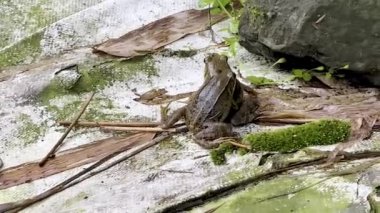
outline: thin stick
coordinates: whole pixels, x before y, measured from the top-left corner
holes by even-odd
[[[54,146],[44,158],[39,162],[39,166],[42,167],[47,162],[48,158],[52,157],[54,154],[56,150],[62,143],[67,136],[71,130],[75,125],[78,121],[81,116],[84,112],[95,94],[95,92],[93,92],[83,106],[81,110],[74,120],[65,132],[57,142]]]
[[[10,211],[13,212],[17,212],[27,207],[45,199],[72,186],[73,186],[93,176],[114,166],[130,158],[151,147],[157,144],[163,140],[170,136],[170,133],[165,133],[142,145],[130,150],[130,153],[123,157],[100,169],[88,174],[80,179],[77,179],[94,169],[98,167],[110,159],[116,156],[125,151],[124,149],[120,149],[115,152],[108,155],[104,157],[98,161],[94,164],[71,177],[60,183],[54,187],[38,195],[31,198],[16,202],[10,203],[0,204],[0,212]]]
[[[102,121],[96,122],[82,121],[78,121],[75,126],[90,127],[110,126],[123,127],[156,127],[160,125],[160,123],[156,122],[116,122]],[[59,125],[68,126],[73,122],[67,121],[58,121]]]
[[[229,141],[229,143],[237,147],[242,148],[249,150],[250,150],[250,146],[248,145],[242,144],[237,142]]]
[[[179,131],[175,128],[169,128],[165,129],[158,127],[118,127],[106,126],[102,126],[104,127],[100,127],[104,130],[122,131],[132,131],[149,132],[176,132]]]

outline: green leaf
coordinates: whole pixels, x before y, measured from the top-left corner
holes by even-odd
[[[349,69],[349,64],[347,64],[342,67],[338,69]]]
[[[253,84],[257,86],[268,85],[272,85],[276,83],[273,80],[265,78],[265,77],[249,76],[245,78]]]
[[[332,73],[329,72],[325,74],[325,76],[327,79],[331,79],[332,77]]]
[[[230,0],[215,0],[215,4],[216,2],[215,6],[222,7],[223,6],[224,7],[232,1]]]
[[[303,78],[303,73],[306,71],[302,69],[294,69],[293,68],[292,73],[296,78]]]
[[[312,79],[312,75],[308,72],[304,72],[302,77],[304,81],[310,81]]]
[[[325,67],[324,69],[324,66],[321,66],[314,68],[311,70],[320,71],[324,71]]]
[[[215,1],[217,0],[199,0],[198,3],[199,7],[205,7],[210,5],[211,7],[217,4]]]
[[[214,15],[219,14],[223,12],[223,10],[217,7],[216,8],[212,8],[210,11],[211,14]]]

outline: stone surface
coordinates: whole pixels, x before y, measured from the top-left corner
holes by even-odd
[[[291,1],[273,0],[248,0],[245,5],[244,12],[241,18],[240,26],[241,44],[251,52],[263,55],[268,58],[272,58],[277,56],[290,55],[299,58],[305,58],[315,60],[328,66],[335,69],[348,65],[350,70],[360,73],[360,75],[369,74],[370,80],[377,85],[380,85],[380,37],[380,2],[375,0],[312,0],[300,1],[295,0]]]
[[[10,53],[18,53],[12,63],[0,63],[1,68],[7,77],[0,81],[0,127],[0,157],[4,163],[4,169],[26,162],[39,160],[46,154],[66,129],[57,125],[56,120],[72,120],[78,110],[91,91],[97,92],[82,119],[96,121],[159,120],[160,110],[159,106],[149,106],[133,101],[136,96],[133,91],[144,92],[154,88],[165,88],[171,94],[193,91],[203,83],[203,59],[209,52],[223,52],[227,49],[213,46],[209,31],[202,32],[189,36],[166,47],[174,51],[195,51],[194,55],[181,56],[159,53],[136,60],[121,62],[117,60],[106,61],[107,59],[93,55],[89,47],[111,37],[117,37],[129,31],[170,14],[195,7],[197,0],[176,1],[130,0],[84,0],[79,2],[87,3],[86,9],[75,8],[67,17],[54,19],[54,23],[45,23],[42,33],[40,28],[25,31],[26,40],[33,41],[36,49],[31,48],[30,43],[15,40],[8,44],[7,51],[0,49],[0,59]],[[242,157],[235,154],[227,156],[227,164],[217,167],[212,164],[205,150],[193,143],[189,135],[178,135],[171,140],[149,149],[131,159],[24,210],[26,212],[152,212],[178,203],[207,192],[211,189],[216,189],[249,179],[270,168],[270,163],[257,167],[260,154],[249,154]],[[333,178],[334,182],[326,181],[329,185],[317,185],[302,193],[315,199],[331,198],[339,203],[336,207],[334,202],[322,203],[325,209],[349,209],[350,203],[357,209],[370,209],[365,199],[375,182],[361,182],[357,184],[357,179]],[[315,183],[325,171],[317,170],[309,169],[295,172],[291,175],[306,175],[299,183],[285,182],[285,177],[261,182],[257,187],[251,186],[246,187],[249,194],[242,196],[242,203],[233,202],[225,204],[226,209],[221,208],[216,212],[231,212],[236,206],[247,207],[247,203],[259,197],[251,194],[273,196]],[[280,84],[284,88],[297,86],[296,82],[289,82],[290,75],[282,72],[273,72],[273,68],[260,58],[240,48],[237,57],[229,59],[232,68],[240,70],[243,76],[261,76],[269,78]],[[0,191],[0,203],[11,202],[32,197],[48,189],[80,171],[87,166],[82,166],[50,177],[6,189]],[[74,129],[65,140],[60,151],[112,136],[96,128]],[[78,72],[83,75],[74,87],[75,91],[64,89],[54,81],[55,72],[74,64],[78,64]],[[380,134],[374,134],[370,140],[360,144],[361,149],[379,149]],[[229,21],[213,26],[218,41],[227,36],[222,30],[228,26]],[[265,130],[271,127],[252,125],[240,128],[239,133]],[[22,5],[32,2],[50,3],[41,8],[47,8],[56,1],[37,0],[35,1],[17,1],[25,3],[14,8],[30,8]],[[11,33],[24,24],[15,19],[7,22],[8,26],[18,26],[9,29]],[[33,64],[20,67],[3,68],[14,65],[27,64],[23,59],[30,59],[29,52],[38,53],[29,61]],[[295,199],[289,199],[291,195],[280,198],[284,205],[293,205]],[[267,202],[259,205],[272,207],[278,204],[278,200],[274,198],[272,204]],[[172,110],[184,104],[182,100],[170,105]],[[373,170],[369,179],[374,181],[378,170]],[[5,7],[11,1],[1,1],[0,8]],[[332,192],[316,191],[320,189],[330,188]],[[43,56],[53,56],[48,60],[42,60]],[[280,212],[269,208],[268,212]],[[304,194],[294,194],[296,198]],[[333,147],[323,148],[330,151]]]

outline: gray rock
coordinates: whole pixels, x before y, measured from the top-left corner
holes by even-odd
[[[62,69],[55,73],[54,79],[62,88],[67,89],[71,89],[76,83],[80,78],[81,76],[77,69],[77,66],[75,65]]]
[[[241,38],[241,44],[251,52],[262,55],[268,58],[275,58],[281,54],[302,58],[308,58],[314,60],[332,68],[339,68],[349,64],[349,69],[363,76],[367,75],[371,77],[371,82],[380,85],[380,0],[286,0],[247,0],[240,23],[239,31]]]

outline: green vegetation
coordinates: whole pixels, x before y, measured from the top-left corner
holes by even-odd
[[[348,122],[337,120],[322,120],[313,122],[302,125],[272,131],[249,134],[244,137],[244,143],[250,144],[252,151],[272,151],[287,152],[297,150],[308,146],[319,145],[329,145],[345,141],[350,135],[350,125]]]
[[[229,29],[223,29],[229,32],[230,36],[230,37],[224,39],[229,48],[229,50],[226,54],[230,56],[235,56],[237,52],[237,48],[239,47],[239,38],[238,31],[239,21],[241,14],[241,10],[239,9],[235,9],[233,6],[233,0],[199,0],[199,5],[200,7],[204,7],[209,6],[211,9],[211,14],[214,14],[223,13],[227,14],[230,19],[230,24],[228,28]]]
[[[40,100],[43,104],[48,104],[50,100],[64,95],[76,95],[96,90],[97,89],[102,89],[116,81],[120,81],[132,77],[139,73],[147,75],[148,77],[152,75],[156,75],[157,72],[154,66],[154,62],[151,56],[148,56],[124,61],[111,61],[95,64],[88,63],[78,66],[79,74],[80,72],[81,77],[77,83],[70,89],[66,89],[62,88],[61,84],[55,80],[54,80],[39,94]]]
[[[243,138],[243,142],[251,147],[251,152],[262,151],[268,151],[289,152],[298,150],[309,146],[322,145],[329,145],[345,141],[350,135],[350,124],[347,122],[339,120],[321,120],[319,121],[313,122],[297,126],[271,131],[248,134]],[[226,161],[225,153],[231,153],[237,148],[229,143],[224,143],[217,148],[210,151],[210,155],[212,162],[216,165],[223,165]],[[249,150],[241,148],[237,149],[237,151],[240,155],[246,154]]]
[[[208,203],[204,206],[195,209],[191,212],[205,212],[218,206],[221,205],[216,212],[255,212],[251,210],[259,210],[256,212],[269,212],[304,213],[308,212],[312,213],[321,212],[346,212],[352,209],[352,204],[351,197],[345,189],[339,185],[332,185],[324,182],[320,183],[321,179],[317,178],[281,177],[261,182],[256,185],[248,187],[241,191],[214,201]]]
[[[41,51],[40,42],[42,39],[43,32],[39,32],[21,41],[15,45],[6,49],[1,52],[0,53],[0,68],[4,67],[17,65],[26,62],[29,60],[33,61],[34,59],[40,55]]]
[[[21,122],[21,126],[18,128],[17,132],[18,138],[22,141],[25,146],[36,142],[42,134],[46,131],[47,127],[43,125],[39,125],[33,122],[29,115],[23,114],[21,114],[17,119],[20,124]]]
[[[210,155],[212,162],[216,165],[221,165],[225,163],[226,161],[225,153],[231,153],[233,152],[235,148],[234,147],[231,143],[223,143],[217,148],[210,151]]]
[[[91,63],[89,62],[84,64],[78,65],[78,71],[81,77],[72,88],[64,88],[59,81],[53,79],[49,85],[41,91],[41,92],[38,96],[38,101],[59,120],[64,120],[74,116],[81,106],[83,100],[82,95],[91,91],[104,88],[118,81],[122,81],[128,79],[141,73],[147,76],[156,75],[157,71],[154,66],[154,62],[151,56],[147,56],[125,61],[116,60],[104,62]],[[125,118],[126,114],[124,113],[119,113],[108,110],[116,108],[115,107],[110,99],[105,98],[101,98],[97,95],[91,102],[83,117],[83,119],[90,121],[107,120],[112,120]],[[56,105],[51,103],[50,101],[64,96],[71,96],[71,101],[63,100],[64,105]]]
[[[257,86],[261,86],[272,85],[276,84],[273,80],[263,77],[252,76],[248,76],[245,78],[253,84],[253,85]]]
[[[311,80],[312,78],[316,73],[325,71],[325,67],[324,66],[320,66],[309,70],[305,69],[292,69],[292,73],[293,75],[291,80],[298,79],[299,79],[303,80],[307,82]],[[349,65],[348,64],[336,69],[330,68],[329,68],[327,72],[324,73],[325,78],[329,79],[333,77],[333,75],[339,77],[344,77],[344,75],[335,75],[338,70],[345,70],[349,69]]]

